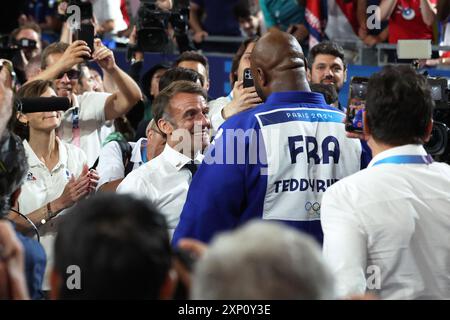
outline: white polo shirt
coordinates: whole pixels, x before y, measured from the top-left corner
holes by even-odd
[[[122,158],[122,152],[119,143],[115,141],[111,141],[101,148],[97,170],[100,177],[97,187],[98,190],[103,184],[120,179],[124,178],[125,169]],[[147,138],[142,138],[135,142],[128,142],[132,148],[132,152],[130,160],[133,164],[132,170],[136,169],[144,163],[142,157],[141,151],[143,144],[147,143]]]
[[[327,189],[323,197],[321,211],[322,226],[324,233],[324,255],[336,277],[338,294],[342,297],[367,292],[373,293],[384,299],[450,299],[450,168],[447,164],[435,162],[428,164],[397,164],[385,163],[373,165],[382,159],[400,155],[426,155],[424,148],[419,145],[406,145],[387,150],[374,157],[367,168],[341,180]]]
[[[170,236],[172,236],[175,228],[178,224],[180,215],[184,205],[192,178],[191,172],[183,166],[191,161],[190,158],[178,152],[166,144],[162,153],[158,156],[127,175],[117,189],[117,193],[126,193],[147,199],[165,216],[169,228]],[[199,164],[203,159],[203,155],[198,154],[194,161]]]
[[[84,151],[87,157],[87,163],[91,167],[99,155],[101,149],[100,130],[105,121],[105,111],[104,111],[106,100],[110,94],[109,93],[87,92],[80,96],[77,96],[74,102],[73,101],[74,106],[66,111],[63,115],[61,124],[58,130],[58,136],[64,141],[71,144],[74,144],[73,128],[76,121],[76,110],[78,110],[78,123],[80,130],[80,143],[79,147]]]
[[[28,162],[29,170],[26,180],[21,188],[21,193],[19,199],[19,208],[20,212],[26,215],[44,206],[49,202],[59,198],[63,192],[64,188],[73,173],[76,179],[81,173],[83,166],[86,162],[86,157],[84,153],[81,149],[66,143],[56,137],[59,149],[59,161],[55,167],[50,172],[46,166],[37,157],[26,140],[23,141],[24,147]],[[46,291],[49,287],[48,278],[50,269],[53,264],[53,247],[58,224],[64,214],[64,210],[44,225],[39,228],[39,232],[41,237],[41,242],[47,255],[47,264],[43,287]]]

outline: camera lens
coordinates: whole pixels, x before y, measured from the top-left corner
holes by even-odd
[[[433,156],[438,155],[442,155],[446,149],[448,137],[448,133],[449,129],[445,124],[437,121],[434,121],[433,127],[430,140],[424,146],[427,152]]]

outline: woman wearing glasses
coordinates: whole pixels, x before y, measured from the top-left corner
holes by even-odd
[[[56,136],[56,128],[61,124],[61,112],[44,112],[28,113],[21,116],[28,123],[29,133],[29,139],[23,141],[28,161],[29,170],[19,198],[17,210],[28,217],[37,227],[41,235],[41,242],[47,254],[48,266],[51,266],[53,258],[53,244],[56,233],[57,226],[65,209],[70,207],[83,198],[96,188],[98,177],[95,171],[87,169],[85,153],[79,148],[71,144],[65,143]],[[57,96],[50,81],[36,80],[25,85],[18,91],[17,98],[51,97]],[[44,283],[44,290],[48,289],[48,267],[47,268]],[[17,216],[14,220],[19,226],[24,224],[22,219]]]

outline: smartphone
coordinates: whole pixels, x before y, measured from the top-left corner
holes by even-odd
[[[254,83],[250,68],[245,68],[243,74],[243,87],[246,88],[250,87],[254,87]]]
[[[76,41],[77,40],[82,40],[86,42],[88,46],[91,50],[91,55],[94,51],[94,46],[95,28],[93,24],[87,23],[82,23],[79,28],[75,34]]]
[[[345,125],[346,131],[350,132],[363,133],[363,113],[365,109],[366,98],[367,90],[368,78],[362,77],[354,77],[351,79],[350,86],[349,97],[346,115],[346,120]]]

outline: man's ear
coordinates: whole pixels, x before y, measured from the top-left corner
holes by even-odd
[[[172,133],[174,129],[171,123],[168,121],[162,118],[160,120],[159,118],[157,125],[160,131],[166,135],[166,136],[172,134]]]
[[[309,67],[306,71],[307,80],[310,84],[312,80],[312,78],[311,70]]]
[[[17,120],[22,123],[24,124],[28,123],[29,119],[28,118],[24,113],[18,112]]]
[[[428,141],[430,140],[433,127],[433,120],[431,119],[427,125],[425,134],[423,139],[424,143],[430,142]]]
[[[172,299],[175,292],[176,287],[178,279],[178,277],[177,272],[172,267],[167,274],[165,279],[161,287],[160,292],[160,299],[163,300],[168,300]]]
[[[257,68],[256,70],[257,74],[256,76],[258,77],[261,87],[265,87],[267,85],[268,81],[264,72],[261,68]]]

